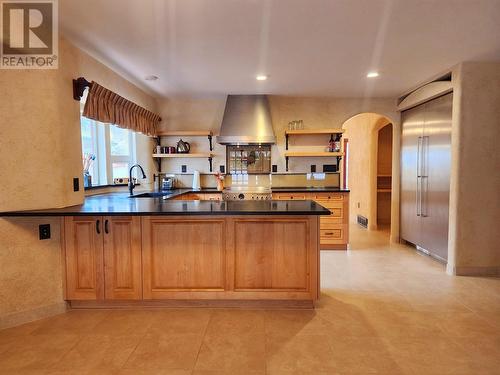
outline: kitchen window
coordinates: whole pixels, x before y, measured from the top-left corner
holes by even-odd
[[[88,173],[91,177],[91,186],[95,186],[112,184],[114,179],[128,177],[129,169],[135,162],[136,158],[136,137],[134,132],[130,130],[120,128],[112,124],[106,124],[81,116],[81,128],[83,161],[85,167],[85,160],[95,156],[95,160],[92,160],[88,169]]]

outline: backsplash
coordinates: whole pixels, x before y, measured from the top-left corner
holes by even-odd
[[[340,173],[326,173],[324,179],[307,179],[307,174],[282,174],[236,175],[226,175],[224,182],[225,187],[236,186],[255,186],[278,187],[340,187]],[[190,188],[192,185],[193,174],[175,174],[176,180],[176,187],[181,187]],[[201,174],[201,186],[207,188],[216,188],[216,180],[213,174]]]

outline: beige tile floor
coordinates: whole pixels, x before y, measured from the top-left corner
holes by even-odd
[[[352,250],[347,252],[321,252],[322,298],[316,310],[249,310],[193,309],[122,311],[78,310],[0,332],[0,374],[193,374],[197,375],[234,374],[358,374],[463,375],[500,374],[500,279],[453,277],[446,275],[443,266],[405,246],[389,245],[387,234],[382,232],[369,232],[352,227]]]

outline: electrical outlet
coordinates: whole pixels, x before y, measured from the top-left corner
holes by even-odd
[[[182,173],[186,173],[187,171],[187,166],[186,165],[182,165],[181,167],[181,171]]]
[[[277,165],[272,165],[272,173],[276,173],[278,172],[278,168]]]
[[[74,192],[80,191],[79,190],[79,178],[75,177],[74,179],[73,177],[73,188]]]
[[[310,165],[310,169],[311,173],[315,173],[316,171],[316,165]]]
[[[220,173],[224,174],[225,172],[225,166],[224,165],[220,165]]]
[[[40,224],[39,227],[39,239],[42,240],[46,239],[50,239],[51,235],[50,224]]]

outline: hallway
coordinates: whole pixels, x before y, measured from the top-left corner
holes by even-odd
[[[321,268],[322,297],[316,310],[265,310],[186,309],[126,311],[86,310],[74,311],[0,332],[0,374],[271,374],[408,374],[412,375],[431,374],[497,374],[500,367],[500,279],[455,277],[446,274],[444,266],[403,245],[389,245],[387,232],[369,232],[354,226],[351,230],[351,251],[322,251]]]

